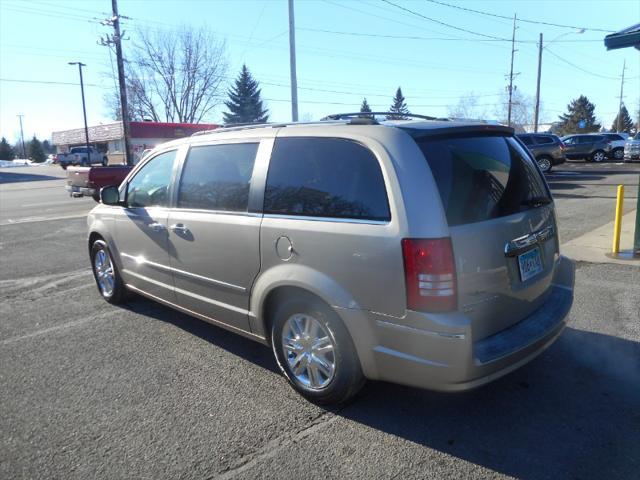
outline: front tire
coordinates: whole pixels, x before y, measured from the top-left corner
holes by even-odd
[[[596,150],[591,156],[591,160],[597,163],[601,163],[605,161],[606,157],[605,152],[601,150]]]
[[[622,148],[618,148],[613,151],[613,153],[614,159],[619,161],[624,159],[624,149]]]
[[[126,291],[125,287],[116,265],[104,240],[96,240],[92,245],[90,253],[93,273],[99,292],[106,301],[112,304],[119,304],[124,300]]]
[[[310,296],[303,295],[283,301],[277,308],[272,318],[271,341],[275,358],[281,370],[293,388],[304,397],[319,404],[339,404],[348,401],[361,389],[365,381],[355,349],[349,333],[337,314],[321,301]]]

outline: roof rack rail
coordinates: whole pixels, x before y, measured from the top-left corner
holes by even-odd
[[[354,113],[341,113],[328,115],[321,119],[324,120],[341,120],[350,118],[362,120],[370,120],[376,123],[375,116],[391,116],[402,117],[402,119],[416,118],[431,121],[449,121],[449,118],[442,118],[410,113],[400,115],[400,114],[392,112],[356,112]]]
[[[260,123],[225,124],[215,129],[199,131],[192,134],[191,136],[196,136],[205,135],[218,132],[224,132],[245,130],[261,128],[278,128],[296,125],[309,125],[326,124],[328,120],[337,123],[345,123],[347,120],[331,119],[323,119],[319,121],[297,122]],[[371,119],[360,119],[368,122],[371,123]]]

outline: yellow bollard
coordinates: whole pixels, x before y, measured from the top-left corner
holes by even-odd
[[[612,254],[619,254],[620,243],[621,225],[621,221],[623,210],[624,189],[624,185],[618,185],[617,190],[616,210],[615,215]]]

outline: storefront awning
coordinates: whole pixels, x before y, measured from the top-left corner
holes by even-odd
[[[608,50],[618,49],[623,48],[634,47],[640,51],[640,24],[635,25],[627,28],[618,32],[606,36],[604,40],[605,45]]]

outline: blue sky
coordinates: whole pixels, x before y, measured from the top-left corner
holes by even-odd
[[[381,0],[296,0],[297,58],[300,119],[316,119],[331,113],[357,110],[364,96],[375,109],[387,110],[396,88],[401,85],[411,112],[446,116],[448,106],[455,105],[459,97],[473,90],[480,104],[493,113],[508,82],[511,43],[488,37],[511,38],[512,20],[461,10],[427,0],[391,2],[432,19],[428,20]],[[66,64],[70,61],[86,62],[85,74],[87,110],[90,125],[111,120],[102,96],[115,86],[109,50],[95,42],[110,30],[98,22],[110,14],[111,0],[0,0],[0,134],[14,142],[19,133],[18,114],[24,114],[25,137],[49,138],[52,131],[82,126],[82,116],[77,68]],[[132,19],[124,21],[127,34],[134,38],[136,29],[157,29],[171,34],[179,25],[206,26],[227,42],[230,77],[234,78],[244,61],[259,82],[273,121],[290,121],[287,0],[179,0],[119,0],[120,13]],[[543,32],[546,44],[542,73],[543,120],[555,120],[570,100],[584,93],[596,106],[596,115],[608,128],[617,111],[622,65],[626,59],[625,104],[635,118],[640,104],[640,51],[629,49],[607,52],[602,41],[607,32],[587,30],[519,22],[514,71],[518,73],[515,83],[524,94],[535,95],[538,33]],[[515,13],[521,19],[614,31],[640,22],[640,1],[618,1],[525,1],[469,1],[441,0],[446,3],[509,17]],[[214,122],[221,121],[222,106],[209,119]],[[129,41],[122,44],[126,55]]]

